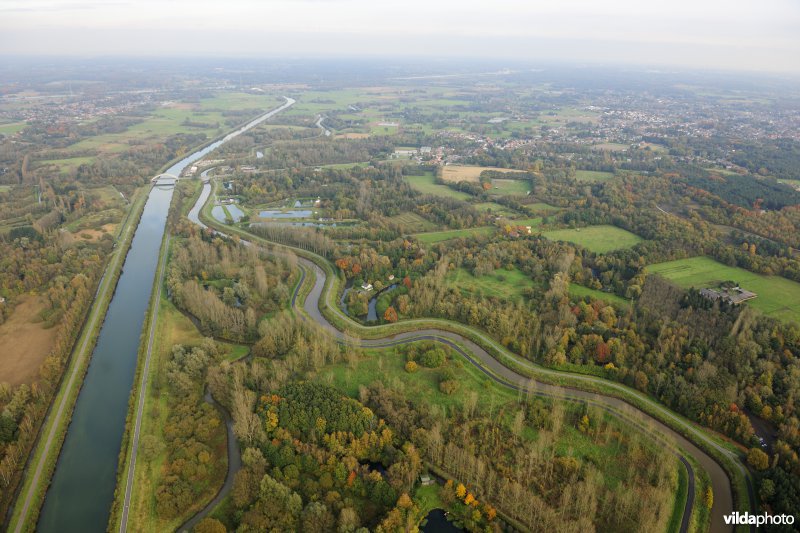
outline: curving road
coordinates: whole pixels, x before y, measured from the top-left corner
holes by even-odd
[[[317,263],[299,255],[298,260],[303,275],[292,297],[292,307],[297,307],[298,292],[304,281],[307,272],[313,274],[314,285],[302,303],[302,312],[341,342],[353,342],[362,347],[387,347],[425,339],[434,340],[449,345],[494,381],[516,390],[529,391],[533,394],[587,403],[601,408],[647,433],[676,453],[687,470],[688,476],[687,500],[681,524],[681,532],[688,529],[695,498],[695,478],[693,469],[683,453],[693,458],[710,477],[714,494],[710,531],[715,533],[734,530],[724,523],[724,515],[733,512],[733,499],[731,482],[725,470],[710,456],[691,441],[659,420],[619,398],[570,387],[535,381],[505,366],[483,348],[468,338],[448,330],[422,327],[418,330],[394,334],[377,339],[355,339],[336,328],[320,311],[321,306],[326,306],[342,320],[362,331],[371,330],[378,333],[382,326],[362,326],[354,322],[335,305],[328,305],[333,284],[329,284],[326,292],[326,273]],[[651,399],[643,396],[648,405],[661,415],[686,429],[693,438],[715,448],[733,459],[736,466],[745,472],[736,455],[713,440],[701,430]],[[189,217],[203,228],[208,227],[200,220],[202,207],[211,194],[211,184],[206,181],[202,192]],[[568,374],[574,381],[602,385],[630,393],[630,389],[620,384],[592,376]],[[564,377],[565,373],[544,368],[515,356],[514,362],[531,371],[555,377]],[[494,340],[477,330],[470,330],[483,342],[504,351]],[[448,321],[438,320],[425,320],[425,324],[438,323],[446,325]],[[212,220],[206,220],[212,227],[223,227]],[[212,228],[218,235],[227,236],[224,232]],[[290,247],[273,244],[277,248],[286,250]],[[409,327],[420,320],[404,322]],[[252,245],[249,241],[241,240],[242,245]],[[327,261],[320,257],[315,257],[317,262]]]

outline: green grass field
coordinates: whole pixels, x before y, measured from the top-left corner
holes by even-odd
[[[95,159],[95,157],[89,156],[83,157],[75,157],[62,159],[48,160],[43,160],[39,162],[39,166],[53,165],[58,167],[61,173],[68,173],[76,169],[83,164],[91,164]]]
[[[484,202],[472,205],[475,209],[482,212],[486,212],[490,211],[494,215],[501,216],[505,216],[509,217],[514,215],[516,213],[514,211],[506,207],[496,203],[492,202]]]
[[[490,195],[527,195],[531,189],[531,185],[530,181],[526,179],[522,180],[498,178],[491,180],[492,188],[488,191]]]
[[[28,124],[25,122],[18,122],[14,123],[0,124],[0,134],[8,136],[11,136],[25,128]]]
[[[531,278],[516,268],[512,270],[498,269],[489,274],[476,277],[464,268],[458,268],[448,273],[446,277],[447,286],[456,288],[466,294],[500,298],[511,301],[522,299],[524,289],[532,288],[536,285]]]
[[[614,250],[631,247],[642,241],[640,237],[623,229],[608,225],[598,225],[572,229],[554,230],[543,232],[544,237],[556,241],[567,241],[582,246],[595,253],[606,253]]]
[[[578,181],[587,182],[595,182],[606,181],[613,177],[613,173],[609,172],[594,171],[582,170],[577,170],[575,176]]]
[[[736,281],[743,289],[755,292],[758,296],[745,304],[768,315],[782,320],[800,322],[800,284],[778,276],[764,276],[736,267],[727,266],[708,257],[695,257],[689,259],[685,259],[651,265],[646,268],[648,272],[662,276],[685,288],[713,288],[723,281]]]
[[[447,186],[435,183],[435,178],[431,172],[428,172],[420,176],[406,176],[405,178],[412,187],[422,193],[427,194],[464,200],[471,198],[469,194],[453,189]]]
[[[438,231],[434,232],[420,233],[413,235],[421,242],[431,244],[448,240],[460,237],[468,237],[474,235],[491,235],[494,231],[494,227],[488,226],[483,227],[455,230]]]
[[[436,230],[437,226],[433,223],[412,212],[404,212],[402,213],[388,218],[388,220],[401,226],[404,232],[413,233],[417,233]]]
[[[569,292],[571,296],[581,298],[587,296],[612,304],[616,304],[625,307],[629,307],[631,302],[613,293],[606,292],[599,290],[590,288],[580,285],[571,283],[569,287]]]

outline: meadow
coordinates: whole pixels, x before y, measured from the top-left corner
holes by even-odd
[[[488,226],[483,227],[453,230],[449,230],[423,233],[419,233],[414,235],[420,242],[432,244],[460,237],[468,237],[476,235],[489,235],[494,232],[494,227]]]
[[[405,176],[405,178],[412,187],[422,193],[427,194],[464,200],[471,198],[469,194],[451,188],[445,185],[435,183],[435,178],[431,172],[427,172],[423,175],[417,176]]]
[[[527,195],[531,190],[531,182],[527,179],[504,179],[499,178],[490,180],[492,188],[488,191],[490,195]]]
[[[542,234],[547,238],[556,241],[565,241],[582,246],[595,253],[606,253],[614,250],[631,247],[642,241],[640,237],[623,229],[608,225],[598,225],[572,229],[565,229],[546,231]]]
[[[16,122],[12,123],[0,124],[0,135],[11,136],[25,128],[28,124],[25,122]]]
[[[475,296],[495,297],[510,301],[516,301],[522,298],[525,290],[535,287],[534,281],[521,271],[515,268],[511,270],[497,269],[487,275],[475,276],[464,268],[458,268],[448,273],[446,277],[447,286],[456,288],[466,295]]]
[[[435,230],[437,225],[423,218],[417,214],[412,212],[404,212],[402,213],[388,218],[388,220],[396,224],[400,225],[404,232],[411,233],[417,233]]]
[[[724,281],[734,281],[744,289],[754,292],[759,296],[745,304],[779,320],[800,322],[800,284],[778,276],[764,276],[736,267],[727,266],[708,257],[702,256],[651,265],[646,268],[648,273],[660,275],[684,288],[712,288]]]
[[[514,216],[515,212],[509,208],[499,204],[492,202],[485,202],[481,203],[477,203],[472,206],[479,211],[484,212],[491,212],[491,214],[498,216],[505,216],[507,217]]]
[[[89,156],[80,156],[78,157],[74,157],[61,159],[45,160],[38,162],[39,166],[56,166],[61,173],[69,173],[76,169],[83,164],[91,164],[95,159],[95,157]]]
[[[571,283],[569,286],[569,294],[573,297],[582,298],[586,296],[612,304],[616,304],[625,308],[630,307],[630,302],[627,300],[613,293],[603,291],[586,287],[582,285]]]

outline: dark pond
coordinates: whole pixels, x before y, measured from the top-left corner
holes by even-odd
[[[463,532],[463,530],[447,520],[447,517],[443,509],[435,509],[430,511],[426,517],[427,522],[421,529],[422,532],[427,533],[454,533]]]

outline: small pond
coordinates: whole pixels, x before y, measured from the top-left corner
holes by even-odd
[[[291,210],[263,210],[259,212],[259,218],[265,218],[284,219],[287,218],[306,218],[311,216],[312,212],[311,210],[297,209]]]
[[[231,216],[234,222],[239,222],[245,214],[239,207],[234,204],[226,205],[227,209]],[[226,215],[223,206],[219,205],[212,208],[212,216],[220,222],[226,222]]]
[[[443,509],[435,509],[430,511],[426,517],[427,522],[421,529],[422,532],[427,533],[458,533],[464,531],[447,520],[447,515]]]

